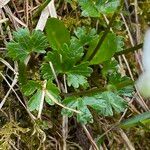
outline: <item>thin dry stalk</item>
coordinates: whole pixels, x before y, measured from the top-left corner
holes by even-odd
[[[12,89],[15,85],[16,84],[18,79],[18,75],[16,74],[11,85],[10,86],[10,87],[2,101],[0,103],[0,108],[1,110],[3,106],[6,101],[6,100],[8,97]],[[3,78],[4,77],[1,72],[0,74]],[[7,82],[8,82],[8,81],[7,80]]]
[[[85,125],[82,125],[83,128],[85,133],[86,134],[88,138],[91,143],[92,147],[93,145],[94,150],[99,150],[99,149],[97,145],[89,132]]]
[[[16,29],[20,28],[19,27],[19,25],[17,24],[19,24],[24,27],[27,27],[27,25],[15,16],[13,14],[11,11],[11,8],[10,10],[9,6],[4,6],[4,9],[5,11],[8,15],[10,19],[13,23]]]
[[[37,118],[40,118],[41,120],[42,109],[43,111],[44,100],[46,92],[46,85],[47,81],[45,80],[43,83],[42,87],[42,91],[40,104],[39,107],[38,114]]]
[[[14,93],[19,101],[28,113],[32,120],[35,120],[36,119],[34,115],[33,116],[24,104],[16,92],[13,88],[12,86],[12,89],[10,84],[2,73],[0,71],[0,74],[6,82],[11,89]]]
[[[42,12],[38,21],[36,28],[36,30],[40,30],[43,31],[45,27],[47,20],[49,16],[54,18],[58,18],[57,17],[56,9],[54,4],[54,0],[51,0],[49,4],[48,4],[46,8],[45,6],[45,8]]]
[[[128,34],[132,47],[136,46],[135,45],[134,43],[136,43],[134,41],[131,33],[126,21],[122,13],[120,13],[120,14],[125,26],[128,33]],[[137,59],[141,70],[143,71],[143,67],[138,55],[136,51],[135,53],[136,59]]]
[[[130,150],[135,150],[135,149],[131,142],[125,133],[121,128],[119,131],[119,132],[121,136],[125,142],[129,149]]]
[[[51,69],[56,82],[59,89],[61,91],[60,85],[58,79],[54,68],[52,62],[49,62],[50,67]]]
[[[63,150],[66,150],[67,149],[67,145],[66,141],[68,136],[68,116],[63,115],[62,124],[62,130],[63,144]],[[63,92],[67,93],[68,92],[67,89],[66,79],[66,75],[64,75],[64,91]]]
[[[137,100],[138,102],[145,111],[149,110],[149,109],[145,102],[138,91],[136,87],[135,85],[135,88],[140,99],[140,102],[138,98]],[[123,20],[125,25],[128,32],[129,37],[130,39],[130,43],[131,41],[132,46],[134,46],[134,42],[130,31],[125,19],[122,13],[120,14],[122,18],[122,20]],[[129,72],[131,78],[134,82],[134,78],[131,70],[128,62],[124,55],[122,55],[123,58]],[[139,61],[138,61],[139,63],[141,62]],[[142,66],[141,69],[143,69]]]
[[[0,8],[2,8],[11,0],[1,0],[0,3]]]
[[[25,10],[26,14],[25,12],[26,16],[25,14],[26,18],[26,24],[28,28],[29,22],[29,0],[26,0],[25,3]]]
[[[58,102],[58,100],[50,93],[48,92],[50,91],[46,91],[47,96],[55,103],[63,108],[64,108],[76,113],[82,113],[80,111],[67,107],[64,105]]]

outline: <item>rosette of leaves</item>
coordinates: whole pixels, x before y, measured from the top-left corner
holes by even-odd
[[[8,51],[8,56],[15,60],[23,62],[33,53],[37,53],[41,54],[47,52],[44,50],[48,47],[47,38],[51,48],[45,55],[44,60],[41,65],[41,76],[39,80],[31,79],[27,81],[25,85],[22,86],[23,94],[29,97],[28,105],[31,111],[36,110],[40,111],[42,105],[42,108],[45,100],[49,105],[57,104],[63,107],[62,114],[70,116],[74,115],[72,110],[76,110],[81,113],[77,113],[77,120],[82,123],[85,124],[89,122],[93,122],[93,118],[91,112],[89,108],[95,109],[98,114],[105,116],[111,116],[116,112],[122,112],[126,107],[126,103],[119,95],[114,92],[108,91],[104,92],[100,92],[96,94],[92,94],[89,96],[78,96],[65,98],[62,106],[60,99],[60,91],[54,82],[53,82],[56,77],[61,81],[63,76],[66,75],[67,85],[72,86],[75,91],[80,91],[81,86],[85,88],[90,87],[87,79],[91,77],[92,69],[90,65],[103,63],[107,60],[110,60],[111,58],[118,49],[120,42],[117,42],[117,37],[114,33],[110,33],[107,38],[103,45],[103,51],[97,52],[101,59],[99,60],[97,56],[93,58],[92,62],[88,62],[87,59],[94,47],[96,47],[97,42],[99,37],[101,36],[97,35],[95,29],[88,29],[84,27],[78,28],[74,31],[74,36],[70,37],[70,33],[69,32],[61,21],[55,18],[48,19],[46,26],[46,37],[42,31],[33,31],[31,34],[28,29],[20,29],[14,33],[14,40],[8,43],[7,47]],[[111,55],[107,55],[111,49],[113,48]],[[109,42],[109,50],[107,47]],[[87,55],[84,54],[85,51]],[[105,52],[103,56],[103,52]]]
[[[54,76],[49,62],[51,62],[55,71],[56,75],[60,75],[65,74],[67,75],[67,80],[68,86],[72,86],[75,88],[79,88],[80,85],[84,87],[88,85],[87,78],[88,77],[89,77],[92,72],[92,70],[89,66],[89,62],[85,61],[81,61],[79,64],[79,62],[83,55],[84,50],[84,46],[88,44],[96,34],[92,30],[88,37],[85,34],[85,28],[82,29],[78,28],[75,32],[75,36],[70,39],[69,37],[69,33],[63,24],[63,23],[58,20],[54,18],[48,20],[47,25],[46,31],[49,41],[50,44],[52,48],[52,51],[48,52],[46,56],[45,57],[45,61],[42,66],[41,69],[42,74],[44,79],[49,79],[53,80]],[[55,31],[54,28],[62,28],[63,31],[61,32],[56,29]]]

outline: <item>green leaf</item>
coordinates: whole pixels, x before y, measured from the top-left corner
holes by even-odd
[[[51,80],[48,80],[46,84],[46,88],[44,89],[43,89],[41,84],[43,83],[41,82],[42,83],[32,80],[29,80],[22,88],[23,93],[27,96],[30,96],[30,98],[28,102],[28,106],[31,112],[32,111],[37,110],[39,109],[40,101],[41,103],[42,94],[43,90],[48,91],[51,95],[59,101],[61,100],[59,99],[61,99],[59,95],[60,93],[59,89],[57,88],[55,84],[53,84]],[[46,102],[50,105],[54,105],[54,103],[45,93],[45,97],[44,98]]]
[[[106,108],[107,106],[104,99],[99,99],[101,98],[99,94],[98,95],[94,95],[90,97],[83,97],[84,103],[86,105],[90,106],[94,109],[99,111],[100,110],[103,108]]]
[[[41,71],[41,73],[43,77],[43,79],[50,80],[50,79],[53,80],[54,78],[51,68],[49,63],[42,63],[42,65],[40,69]]]
[[[80,59],[83,55],[83,47],[76,45],[76,43],[72,43],[72,40],[70,45],[64,44],[62,49],[61,50],[60,55],[61,53],[62,59],[62,60],[64,64],[63,69],[64,67],[66,68],[70,68],[70,66],[74,66]],[[65,68],[64,70],[66,70]],[[67,66],[69,67],[66,67]]]
[[[94,109],[100,114],[106,116],[113,116],[113,110],[114,110],[119,113],[123,111],[126,107],[126,103],[121,97],[116,94],[112,92],[107,91],[100,94],[97,94],[93,96],[89,97],[85,97],[83,98],[84,100],[84,104],[87,105],[91,106]]]
[[[100,1],[94,0],[78,0],[78,2],[81,7],[82,11],[82,15],[86,17],[100,17],[102,13],[103,14],[111,14],[115,12],[120,3],[120,0],[98,0]]]
[[[31,95],[38,89],[42,89],[41,85],[37,82],[32,80],[30,80],[27,82],[28,83],[22,86],[23,93],[27,96]]]
[[[84,76],[90,76],[90,75],[92,72],[92,68],[88,67],[89,65],[89,63],[88,62],[84,62],[76,66],[73,66],[70,71],[69,69],[68,72],[72,74],[76,74]]]
[[[47,48],[48,44],[48,42],[46,36],[43,34],[44,33],[39,30],[33,30],[32,34],[31,35],[31,39],[32,51],[34,52],[41,53],[45,53],[45,49]]]
[[[117,93],[119,95],[125,96],[128,97],[133,97],[134,93],[135,90],[133,85],[128,85],[130,86],[127,86],[118,90]]]
[[[60,54],[56,51],[52,51],[54,52],[48,52],[46,58],[45,56],[45,61],[48,62],[52,62],[53,66],[55,70],[56,71],[60,72],[62,70],[61,63],[62,65],[62,60],[60,59],[62,59]]]
[[[80,85],[84,87],[87,87],[88,85],[87,78],[85,76],[73,74],[68,74],[67,77],[67,82],[68,86],[72,86],[71,85],[75,88],[79,88]]]
[[[84,53],[83,52],[83,46],[90,43],[93,39],[94,38],[96,38],[96,34],[95,36],[96,31],[93,29],[94,30],[90,30],[90,32],[89,36],[85,36],[84,34],[87,34],[87,30],[83,27],[84,28],[78,28],[75,32],[76,38],[75,36],[71,38],[70,44],[68,44],[64,43],[58,51],[56,50],[52,50],[50,53],[49,51],[47,55],[45,58],[45,62],[42,64],[41,71],[43,78],[49,80],[49,79],[53,80],[53,75],[50,67],[49,62],[52,62],[56,75],[63,74],[67,74],[67,75],[71,74],[75,76],[73,77],[77,76],[81,78],[81,76],[85,76],[86,77],[82,77],[82,80],[88,76],[92,73],[92,69],[89,67],[89,63],[87,62],[83,62],[79,63],[80,60]],[[80,84],[83,85],[83,83]]]
[[[51,62],[54,68],[56,74],[61,73],[62,71],[62,66],[61,55],[56,51],[52,51],[54,52],[48,52],[46,57],[45,55],[45,62],[42,64],[41,69],[41,73],[43,76],[43,78],[48,80],[51,79],[51,80],[54,79],[54,74],[53,76],[52,70],[50,66],[49,62]]]
[[[22,90],[24,94],[24,95],[29,96],[30,96],[30,98],[28,102],[28,106],[30,111],[38,110],[39,109],[40,101],[41,103],[42,93],[42,87],[40,83],[36,81],[32,80],[29,80],[26,84],[22,86]]]
[[[120,3],[120,0],[101,0],[97,2],[96,7],[100,13],[105,14],[111,14],[115,12]]]
[[[77,121],[81,123],[82,124],[93,123],[93,117],[87,106],[84,104],[84,100],[82,99],[78,101],[78,111],[79,109],[82,113],[77,115]]]
[[[59,101],[61,99],[59,95],[60,93],[59,89],[57,88],[59,87],[55,87],[57,86],[53,83],[52,82],[50,79],[48,82],[47,80],[47,83],[46,88],[48,92],[52,94],[53,97],[54,95],[54,99],[55,98]],[[45,99],[45,101],[50,105],[54,105],[54,103],[46,94]]]
[[[42,90],[37,90],[35,94],[31,97],[28,103],[29,110],[31,111],[38,110],[39,109],[40,103],[42,96]]]
[[[19,45],[21,44],[14,42],[16,41],[12,41],[8,43],[7,46],[8,53],[7,53],[9,57],[10,57],[15,60],[19,60],[23,62],[28,56],[29,54],[29,52],[26,52],[26,50],[24,48]]]
[[[28,51],[30,51],[31,44],[30,41],[30,32],[28,28],[21,28],[19,29],[18,30],[18,31],[13,32],[14,40],[17,42],[24,48]]]
[[[122,51],[124,46],[124,37],[120,36],[117,36],[117,52],[120,51]]]
[[[124,100],[119,96],[112,92],[111,92],[108,91],[104,92],[100,94],[95,95],[91,97],[84,97],[84,100],[85,104],[90,106],[94,109],[99,113],[105,116],[113,116],[113,110],[114,110],[119,113],[120,112],[124,111],[125,107],[126,109],[126,104]]]
[[[77,114],[77,118],[78,122],[85,124],[87,123],[91,123],[93,122],[93,118],[91,113],[90,112],[88,108],[90,107],[94,109],[96,111],[101,115],[106,116],[111,116],[113,115],[113,111],[115,111],[119,113],[124,111],[127,105],[127,104],[121,97],[116,94],[112,92],[106,91],[107,92],[100,93],[92,96],[86,97],[82,97],[76,98],[78,97],[71,97],[64,99],[63,104],[70,108],[76,109],[82,112],[81,114]],[[73,115],[73,112],[70,111],[65,109],[62,109],[62,114],[67,115],[70,117]]]
[[[47,20],[46,27],[46,31],[47,37],[51,47],[56,50],[60,50],[62,47],[64,43],[65,43],[69,44],[70,42],[70,34],[69,32],[61,20],[55,18],[51,18]]]
[[[119,113],[124,111],[127,105],[127,103],[122,99],[124,98],[122,98],[118,95],[112,92],[106,91],[107,92],[103,92],[100,96],[100,99],[105,100],[106,106],[107,107],[102,108],[99,113],[105,116],[113,116],[113,109],[117,112]]]
[[[68,107],[74,109],[76,109],[78,105],[78,100],[79,102],[80,98],[72,97],[67,97],[69,98],[65,98],[63,101],[63,104]],[[61,115],[67,115],[69,117],[73,116],[73,112],[63,108],[61,113],[63,114]]]
[[[134,89],[133,86],[133,82],[129,77],[125,76],[122,77],[120,73],[118,71],[118,65],[116,60],[110,60],[112,61],[107,61],[103,63],[102,73],[104,77],[108,79],[108,82],[107,89],[111,91],[113,90],[114,91],[119,95],[131,97],[133,96]]]
[[[54,75],[53,75],[51,67],[49,62],[51,62],[55,71],[56,75],[58,75],[60,73],[65,73],[65,71],[70,69],[72,66],[72,59],[64,57],[57,52],[58,51],[54,51],[52,52],[48,52],[46,57],[45,58],[45,62],[42,64],[41,69],[41,74],[42,74],[44,79],[49,80],[51,79],[52,80],[54,79]]]
[[[83,61],[87,61],[89,57],[90,57],[93,52],[93,51],[95,48],[98,42],[99,37],[97,34],[96,38],[92,38],[94,39],[89,43],[88,47],[89,46],[87,49],[87,51],[83,60]]]
[[[48,80],[46,85],[46,89],[55,97],[59,97],[57,96],[61,93],[60,92],[57,86],[53,83],[52,82],[51,80]]]
[[[19,31],[14,32],[14,40],[11,41],[7,44],[8,56],[15,60],[19,60],[23,62],[32,52],[41,53],[45,53],[45,50],[48,46],[47,40],[43,33],[44,32],[42,32],[38,30],[34,30],[31,34],[27,28],[23,29],[24,28],[21,28],[17,30]]]
[[[116,73],[119,68],[118,67],[118,62],[115,60],[111,60],[103,62],[102,75],[105,77],[107,77],[107,75],[111,75],[110,76],[114,73]]]
[[[85,106],[83,99],[81,98],[72,97],[64,99],[63,104],[70,108],[76,109],[81,111],[81,113],[79,114],[77,114],[77,121],[83,124],[87,124],[88,122],[91,123],[93,122],[93,118],[89,110],[86,105]],[[70,111],[63,108],[61,113],[64,115],[68,115],[68,117],[71,117],[73,114],[74,113]]]
[[[72,53],[72,56],[70,56],[71,54],[66,48],[66,51],[63,51],[60,56],[57,51],[49,52],[45,58],[46,63],[43,63],[41,69],[41,73],[43,74],[43,78],[48,80],[51,79],[51,80],[53,79],[53,75],[49,64],[49,61],[51,61],[53,65],[55,71],[57,75],[60,73],[69,74],[73,74],[85,76],[90,76],[91,72],[92,74],[92,70],[89,66],[88,68],[89,64],[88,62],[84,62],[78,65],[75,65],[76,61],[77,61],[79,57],[78,53],[77,55]]]
[[[97,53],[91,61],[90,64],[98,64],[111,59],[113,55],[114,55],[118,48],[118,43],[117,39],[118,39],[116,35],[113,33],[108,33],[107,37],[105,38],[100,48]],[[100,38],[102,35],[101,33]]]
[[[82,15],[86,17],[100,17],[100,14],[97,9],[95,3],[94,5],[94,0],[78,0],[79,4],[81,7],[82,11]]]
[[[97,43],[98,38],[99,40],[99,35],[96,34],[96,30],[94,28],[92,29],[83,27],[78,27],[74,32],[75,34],[76,35],[71,37],[71,42],[72,48],[73,46],[75,50],[75,48],[78,49],[79,49],[77,53],[81,53],[81,56],[83,56],[83,47],[87,52],[85,58],[84,56],[84,61],[86,61],[88,57],[89,57],[91,53],[90,53],[95,47]]]
[[[130,85],[133,85],[133,82],[129,77],[125,76],[122,77],[120,73],[114,72],[116,73],[111,74],[108,76],[109,80],[108,84],[109,83],[111,85],[112,85],[118,90],[122,89],[122,87],[130,86],[129,85],[130,82]],[[122,86],[123,85],[125,86]]]
[[[96,31],[94,28],[92,29],[84,27],[79,27],[74,31],[75,35],[76,36],[71,37],[71,42],[75,44],[73,45],[85,46],[89,45],[92,41],[98,38],[98,34],[97,36]]]
[[[145,112],[139,115],[137,115],[126,120],[122,122],[120,126],[123,128],[133,127],[141,123],[147,121],[145,120],[150,120],[150,112]]]

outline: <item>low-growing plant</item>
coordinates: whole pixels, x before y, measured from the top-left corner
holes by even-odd
[[[124,44],[123,38],[113,32],[109,32],[94,56],[93,53],[104,33],[97,34],[96,30],[94,28],[82,27],[78,27],[71,36],[68,30],[60,20],[52,18],[47,21],[46,30],[46,36],[42,31],[34,30],[31,32],[26,28],[21,28],[14,32],[12,41],[7,44],[7,56],[18,62],[19,68],[19,82],[20,88],[24,95],[28,97],[28,107],[30,111],[38,111],[38,117],[40,119],[45,102],[50,105],[58,105],[63,108],[61,113],[70,117],[74,115],[77,116],[77,121],[84,124],[93,122],[93,117],[90,109],[94,109],[99,115],[106,116],[113,116],[113,114],[123,112],[127,106],[127,103],[122,96],[131,96],[133,89],[131,80],[125,76],[123,78],[118,70],[118,61],[113,57],[115,54],[123,49]],[[95,67],[98,69],[93,69]]]
[[[92,149],[117,149],[119,148],[126,149],[126,145],[129,149],[149,149],[148,142],[150,122],[150,114],[148,107],[149,103],[147,99],[142,100],[141,96],[148,98],[149,96],[149,70],[149,34],[145,38],[143,43],[138,44],[142,39],[142,34],[148,26],[148,5],[147,0],[132,1],[114,0],[60,0],[55,2],[50,0],[40,1],[19,1],[13,2],[8,0],[1,5],[2,14],[0,24],[1,39],[0,62],[4,63],[0,67],[1,95],[0,112],[0,149]],[[142,66],[139,57],[141,53],[130,53],[143,47]],[[139,79],[136,82],[134,91],[134,81],[139,75]],[[58,18],[46,18],[49,14]],[[144,72],[140,75],[138,67]],[[21,25],[29,27],[23,29]],[[37,30],[37,28],[44,29],[44,31]],[[46,11],[48,5],[49,12]]]

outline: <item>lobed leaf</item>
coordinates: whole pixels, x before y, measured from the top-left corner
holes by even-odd
[[[79,43],[75,43],[72,39],[71,42],[71,44],[70,45],[64,44],[62,49],[61,50],[60,54],[62,55],[62,59],[65,60],[63,61],[67,63],[68,59],[72,65],[74,65],[80,60],[84,53],[83,52],[83,46],[79,45],[77,44]]]
[[[53,94],[51,95],[55,97],[53,98],[57,98],[55,99],[60,100],[61,99],[59,95],[60,93],[60,92],[57,86],[53,83],[52,82],[51,80],[48,80],[46,87],[46,89],[49,93]],[[54,103],[46,94],[45,96],[45,101],[50,105],[54,105]]]
[[[41,53],[45,53],[45,50],[48,46],[47,40],[42,31],[36,30],[34,30],[31,34],[27,28],[21,28],[17,30],[19,31],[14,32],[14,40],[10,41],[7,45],[7,49],[8,51],[7,55],[13,59],[15,60],[19,60],[23,62],[32,52]]]
[[[100,96],[100,100],[101,99],[105,100],[106,107],[104,107],[98,112],[101,114],[105,116],[113,116],[113,110],[114,110],[119,113],[124,111],[127,105],[127,103],[122,99],[124,98],[122,98],[118,95],[112,92],[106,91],[107,92],[103,92]]]
[[[83,124],[87,124],[89,122],[93,123],[91,122],[93,122],[93,118],[92,115],[86,105],[85,106],[82,98],[71,97],[69,98],[64,99],[63,104],[67,106],[68,107],[79,110],[82,112],[79,114],[77,114],[77,121]],[[70,117],[73,115],[73,112],[70,111],[63,108],[61,113],[63,114],[61,115],[66,115]]]
[[[22,90],[25,95],[28,96],[32,95],[36,90],[41,89],[42,89],[41,85],[37,82],[32,80],[29,80],[26,84],[22,86]]]
[[[31,111],[38,110],[39,108],[42,96],[42,92],[47,90],[52,96],[58,100],[60,100],[60,95],[59,97],[60,92],[58,88],[57,88],[55,84],[52,83],[52,81],[48,80],[46,84],[46,89],[44,89],[41,87],[43,86],[39,83],[33,80],[29,80],[22,88],[23,92],[26,96],[30,96],[30,98],[28,102],[28,106],[30,110]],[[45,97],[44,98],[46,102],[50,105],[54,105],[54,103],[45,93]]]
[[[71,70],[68,70],[68,73],[81,75],[84,76],[90,76],[90,75],[92,72],[92,68],[89,67],[89,63],[88,62],[84,62],[80,64],[72,67]]]
[[[63,104],[68,107],[74,109],[76,109],[78,105],[78,100],[79,102],[80,98],[72,97],[67,97],[69,98],[65,98],[63,101]],[[61,115],[67,115],[69,117],[73,116],[73,112],[69,110],[63,108],[61,113],[63,114]]]
[[[82,11],[82,15],[86,17],[100,17],[102,13],[103,14],[111,14],[115,12],[117,8],[120,4],[120,0],[103,0],[99,1],[93,0],[78,0],[78,2],[81,7]]]
[[[81,7],[82,11],[82,15],[86,17],[100,17],[100,14],[95,5],[93,0],[78,0],[78,2]]]
[[[82,99],[78,101],[78,105],[77,109],[81,111],[82,113],[77,115],[77,121],[81,123],[82,124],[93,123],[93,117],[87,106],[87,105],[84,104],[84,100]]]
[[[71,39],[71,43],[75,43],[73,44],[76,45],[85,46],[89,44],[94,40],[98,38],[98,34],[97,36],[96,31],[93,27],[93,29],[87,28],[83,26],[84,27],[79,27],[74,31],[75,35],[75,36],[70,37],[73,39]]]
[[[96,7],[100,13],[105,14],[111,14],[115,12],[117,8],[120,4],[120,0],[101,0],[96,3]]]
[[[49,80],[49,79],[53,79],[52,76],[52,72],[49,63],[49,61],[51,61],[53,65],[55,71],[57,75],[61,73],[68,74],[72,74],[86,76],[90,76],[91,72],[92,74],[92,70],[89,66],[89,64],[88,62],[84,62],[78,65],[75,65],[77,60],[78,60],[80,54],[76,53],[71,53],[71,52],[67,50],[67,47],[66,50],[60,52],[63,52],[60,54],[56,51],[49,52],[45,58],[46,63],[43,63],[41,69],[41,73],[43,74],[43,78]]]
[[[30,111],[39,110],[39,108],[42,96],[42,90],[37,90],[35,94],[30,98],[28,102],[28,106]]]
[[[87,87],[88,85],[87,78],[85,76],[74,74],[68,74],[67,77],[67,82],[68,86],[72,86],[71,85],[75,88],[79,88],[80,85],[84,87]]]
[[[118,69],[118,62],[114,59],[115,60],[110,60],[103,62],[102,75],[105,77],[109,76],[110,74],[110,76],[118,71],[119,67]]]
[[[88,107],[90,107],[94,109],[96,111],[101,115],[106,116],[113,116],[114,112],[114,111],[119,113],[124,111],[127,105],[127,104],[121,97],[116,94],[112,92],[106,91],[107,92],[100,93],[92,96],[82,97],[76,98],[78,97],[71,97],[64,99],[63,103],[68,107],[79,110],[83,113],[79,114],[77,114],[77,118],[78,122],[85,124],[87,123],[91,123],[93,122],[93,118]],[[67,115],[70,117],[74,114],[72,112],[65,109],[62,109],[62,114]]]

